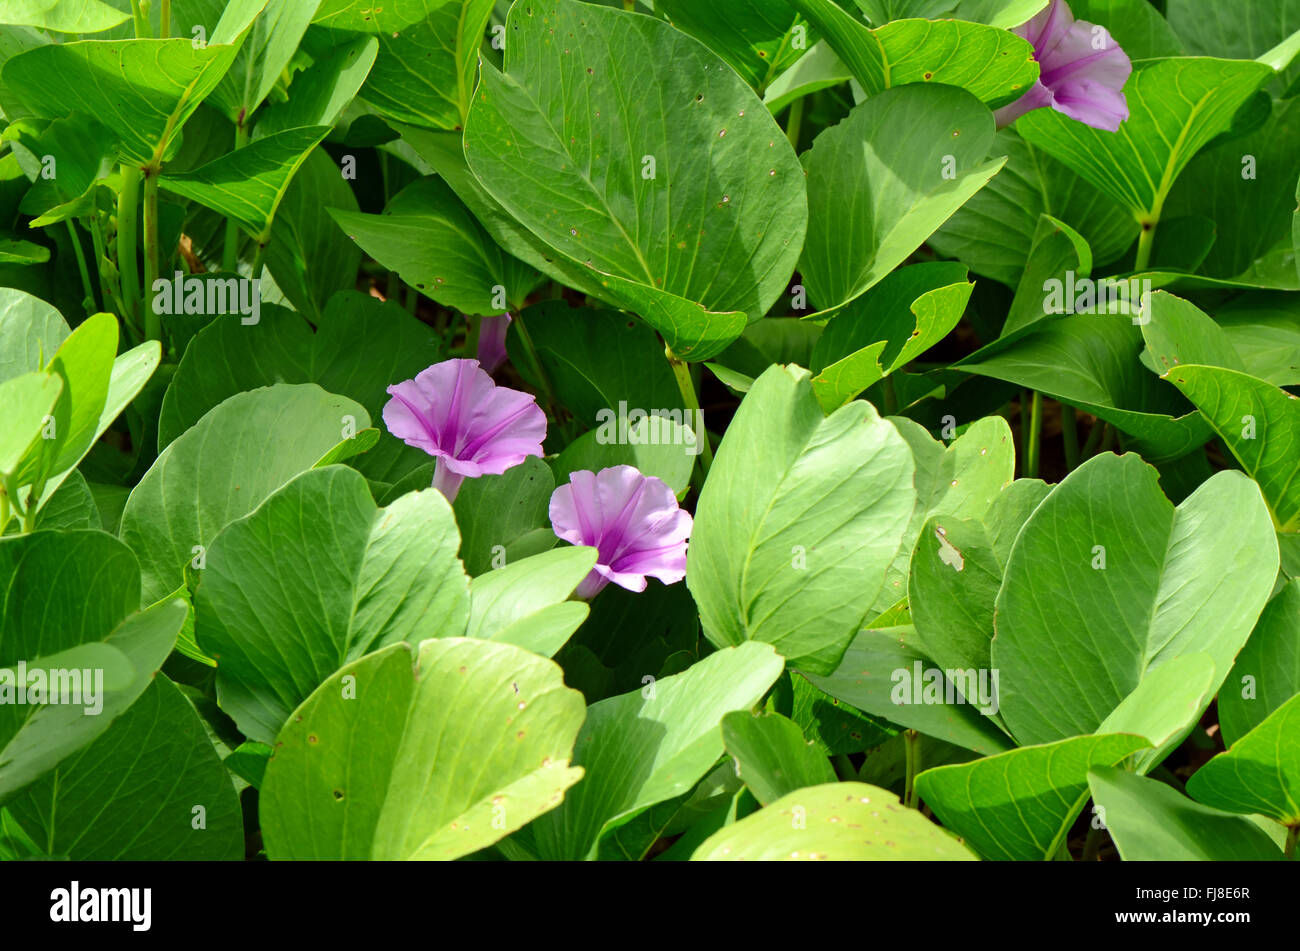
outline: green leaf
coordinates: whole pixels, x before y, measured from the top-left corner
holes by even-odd
[[[1287,826],[1300,826],[1300,747],[1294,741],[1300,733],[1300,693],[1281,706],[1223,753],[1216,756],[1194,773],[1187,785],[1188,793],[1199,802],[1228,812],[1266,815]]]
[[[1263,611],[1248,642],[1240,654],[1218,697],[1219,720],[1225,742],[1231,745],[1256,727],[1300,690],[1300,643],[1294,635],[1300,628],[1300,579],[1292,579],[1275,594]]]
[[[1209,426],[1172,390],[1143,368],[1138,358],[1144,340],[1134,321],[1142,319],[1122,314],[1076,314],[1046,317],[956,363],[954,368],[1009,382],[1043,393],[1107,421],[1131,438],[1125,445],[1143,454],[1152,464],[1173,461],[1202,446],[1209,436]],[[1093,290],[1080,290],[1079,299]],[[1062,285],[1068,294],[1071,285]]]
[[[818,751],[826,755],[848,754],[867,751],[883,742],[897,731],[888,722],[871,717],[831,696],[808,681],[804,676],[792,676],[792,707],[789,714]]]
[[[960,87],[994,108],[1010,103],[1032,87],[1040,72],[1030,43],[1005,30],[978,23],[952,20],[901,19],[870,29],[829,0],[790,0],[791,4],[814,25],[848,67],[869,96],[902,84],[933,83]]]
[[[1288,145],[1300,139],[1300,101],[1293,99],[1272,103],[1272,114],[1263,126],[1245,137],[1232,139],[1202,151],[1190,162],[1170,194],[1164,210],[1167,216],[1209,214],[1215,223],[1215,240],[1198,272],[1217,278],[1233,278],[1246,273],[1257,260],[1264,257],[1280,240],[1289,240],[1294,209],[1291,204],[1296,180],[1300,173],[1300,154]]]
[[[517,644],[547,656],[554,656],[577,624],[565,634],[559,643],[521,643],[516,637],[529,633],[528,619],[539,612],[563,603],[595,566],[597,550],[587,546],[567,546],[531,556],[478,576],[470,585],[470,615],[465,636]],[[576,615],[578,624],[587,617],[587,605],[576,603],[570,607],[581,609]]]
[[[863,860],[975,860],[973,856],[959,841],[912,809],[904,807],[892,793],[874,786],[855,782],[818,785],[788,794],[763,809],[718,831],[697,849],[691,859],[713,861],[829,860],[834,861]]]
[[[813,386],[824,409],[833,411],[888,374],[902,368],[944,338],[960,320],[974,285],[967,281],[967,269],[958,263],[928,262],[897,269],[831,319],[815,345],[812,358]]]
[[[1080,278],[1088,278],[1092,270],[1092,252],[1081,235],[1067,224],[1044,213],[1039,219],[1027,260],[1001,333],[1005,335],[1035,323],[1050,313],[1047,303],[1050,298],[1043,293],[1049,280],[1064,281],[1071,273]]]
[[[4,431],[0,433],[0,477],[7,481],[29,455],[59,399],[63,386],[63,378],[57,375],[44,373],[29,373],[0,382],[0,406],[5,407],[6,423]]]
[[[1097,734],[1141,731],[1150,740],[1151,748],[1135,753],[1130,769],[1143,775],[1158,765],[1186,738],[1211,702],[1221,679],[1213,658],[1207,653],[1195,652],[1180,655],[1149,671],[1134,690],[1097,726]]]
[[[274,88],[293,56],[311,20],[317,4],[311,0],[268,0],[258,4],[261,8],[232,65],[210,97],[211,104],[219,108],[228,120],[238,125],[244,125]]]
[[[466,314],[491,315],[518,308],[543,278],[538,273],[499,248],[443,179],[431,176],[414,182],[393,197],[381,216],[331,209],[336,224],[371,257],[437,302]]]
[[[0,77],[7,88],[17,94],[35,115],[54,120],[75,111],[106,120],[119,136],[122,159],[156,170],[182,126],[202,101],[214,90],[236,57],[238,46],[217,43],[215,33],[212,44],[196,49],[189,39],[147,39],[82,41],[36,47],[6,60]]]
[[[33,837],[46,843],[51,852],[78,861],[242,860],[244,852],[243,819],[239,800],[228,775],[193,706],[166,676],[158,675],[135,703],[92,743],[8,803],[8,808]]]
[[[706,6],[692,0],[660,0],[655,5],[656,12],[666,16],[675,27],[709,46],[752,86],[760,92],[778,75],[799,59],[810,44],[806,26],[801,25],[788,0],[723,0]]]
[[[834,310],[862,295],[897,267],[1000,169],[1004,160],[983,161],[994,139],[991,113],[967,93],[947,87],[910,86],[884,92],[855,107],[845,120],[821,133],[803,159],[808,179],[809,229],[799,267],[812,302],[823,310]]]
[[[930,246],[943,256],[957,258],[978,274],[989,276],[1015,289],[1034,245],[1042,215],[1049,215],[1074,229],[1088,244],[1096,266],[1109,264],[1120,258],[1139,232],[1138,226],[1121,205],[1048,155],[1033,148],[1009,128],[996,133],[992,152],[1007,155],[1006,167],[974,195],[929,239]]]
[[[723,739],[719,724],[724,714],[753,706],[777,679],[783,663],[769,645],[747,644],[717,651],[680,674],[649,683],[643,689],[591,704],[574,749],[574,763],[585,769],[584,781],[569,792],[562,806],[534,824],[536,846],[542,859],[578,859],[594,857],[600,839],[653,805],[687,793],[723,754]]]
[[[1124,861],[1240,861],[1279,860],[1282,854],[1265,832],[1252,821],[1193,802],[1162,783],[1115,768],[1098,766],[1088,772],[1089,785],[1098,809]]]
[[[267,106],[258,117],[254,135],[267,135],[294,128],[319,125],[332,126],[357,94],[374,64],[378,51],[378,38],[371,36],[356,36],[336,46],[328,55],[319,58],[296,78],[287,101]]]
[[[919,650],[912,626],[864,630],[852,641],[838,668],[828,676],[806,675],[815,686],[860,710],[974,751],[992,755],[1011,748],[1013,743],[991,718],[980,712],[979,702],[987,699],[991,714],[998,701],[998,683],[986,679],[987,695],[981,698],[976,689],[970,702],[961,702],[962,695],[955,684]]]
[[[707,638],[718,647],[756,640],[771,642],[796,668],[828,675],[866,617],[901,544],[915,501],[911,454],[898,432],[865,401],[855,401],[826,417],[816,399],[806,370],[775,366],[758,378],[729,426],[699,500],[688,558],[687,583],[699,606]]]
[[[1148,346],[1142,361],[1161,375],[1182,364],[1208,364],[1244,371],[1244,364],[1227,335],[1214,320],[1189,302],[1164,291],[1156,291],[1143,304],[1142,334]]]
[[[1022,744],[1037,744],[1093,732],[1149,672],[1186,653],[1207,652],[1216,666],[1216,683],[1221,683],[1266,602],[1276,575],[1275,540],[1258,488],[1238,472],[1220,472],[1205,482],[1176,510],[1160,491],[1157,472],[1133,453],[1121,456],[1105,453],[1089,460],[1069,475],[1033,512],[1012,549],[997,602],[997,634],[992,647],[992,666],[1003,674],[1001,709],[1008,728]],[[1129,722],[1128,732],[1147,733]]]
[[[369,426],[370,418],[361,405],[312,385],[280,384],[229,397],[163,450],[132,492],[123,511],[120,534],[140,558],[145,601],[159,600],[184,583],[184,566],[205,558],[206,549],[225,525],[249,513],[278,488],[311,467],[342,440],[346,417],[352,416],[357,433]]]
[[[988,669],[991,643],[994,631],[994,605],[1002,579],[1002,567],[982,526],[977,522],[940,516],[927,519],[911,558],[908,599],[920,646],[940,667],[955,669]]]
[[[103,683],[95,683],[95,698],[83,691],[84,705],[0,703],[0,801],[46,772],[58,762],[95,738],[142,693],[172,648],[185,616],[184,605],[171,602],[140,612],[139,568],[129,549],[102,531],[40,532],[0,540],[0,589],[6,592],[0,606],[0,665],[11,667],[25,660],[30,670],[104,670]],[[99,707],[98,715],[86,716],[87,710]],[[11,679],[3,691],[14,687]]]
[[[1111,766],[1148,744],[1143,738],[1129,735],[1078,736],[1048,745],[1030,746],[964,764],[944,766],[921,773],[916,780],[918,793],[948,829],[961,836],[977,853],[989,860],[1052,860],[1089,796],[1088,771],[1095,766]]]
[[[1211,55],[1244,60],[1260,57],[1300,29],[1300,6],[1293,0],[1241,0],[1230,8],[1187,0],[1169,0],[1167,15],[1170,26],[1186,44],[1188,52],[1194,55]],[[1293,68],[1285,73],[1285,82],[1292,82],[1300,72]]]
[[[1169,23],[1149,0],[1074,0],[1070,7],[1077,20],[1104,26],[1132,61],[1185,55],[1183,44]],[[1212,51],[1207,50],[1197,51],[1210,55],[1227,55],[1221,43],[1216,42]],[[1230,58],[1251,58],[1233,56]]]
[[[296,309],[317,323],[328,302],[337,292],[354,290],[362,256],[360,249],[338,230],[329,209],[357,210],[357,198],[324,148],[318,147],[310,152],[285,192],[272,224],[272,237],[265,250],[265,262],[276,284]]]
[[[1140,223],[1153,225],[1160,219],[1164,203],[1179,174],[1201,147],[1229,128],[1236,110],[1273,75],[1263,64],[1206,58],[1174,58],[1136,62],[1124,90],[1130,114],[1117,133],[1092,128],[1051,109],[1037,109],[1019,118],[1014,128],[1032,145],[1051,155],[1130,210]]]
[[[584,713],[580,694],[565,687],[556,664],[514,646],[457,637],[422,642],[418,650],[400,643],[346,666],[311,695],[281,732],[268,765],[261,797],[261,812],[268,855],[273,859],[453,859],[484,848],[554,807],[583,773],[569,763]]]
[[[1215,366],[1180,365],[1164,376],[1195,404],[1210,425],[1252,478],[1258,483],[1279,531],[1292,532],[1300,530],[1300,418],[1300,399],[1279,388],[1237,371]]]
[[[165,448],[197,424],[204,415],[229,397],[245,391],[277,383],[315,383],[327,391],[356,399],[370,415],[368,420],[356,419],[358,433],[378,417],[389,398],[386,387],[404,379],[409,379],[441,358],[441,345],[434,331],[397,305],[349,290],[332,297],[317,322],[316,333],[301,316],[273,306],[263,306],[260,323],[253,328],[231,320],[217,320],[199,332],[187,349],[165,394],[159,421],[159,449]]]
[[[194,171],[160,176],[160,187],[194,201],[237,223],[261,245],[270,241],[272,221],[291,179],[310,153],[330,130],[328,126],[313,126],[274,134],[222,156]]]
[[[540,0],[510,10],[504,74],[487,65],[464,134],[469,166],[490,195],[543,242],[588,273],[610,299],[639,314],[660,332],[676,355],[698,361],[714,356],[773,305],[794,267],[805,228],[806,206],[802,175],[792,147],[753,91],[708,49],[660,20],[568,0]],[[551,48],[552,34],[565,37],[566,55]],[[650,85],[659,92],[654,98],[640,94]]]
[[[754,715],[746,711],[739,711],[725,715],[721,723],[725,748],[735,761],[737,773],[761,804],[767,805],[787,794],[806,787],[836,782],[835,773],[826,757],[807,741],[796,723],[778,714]]]
[[[450,506],[437,490],[408,494],[381,510],[373,502],[363,477],[351,468],[332,466],[305,472],[269,496],[253,513],[228,525],[212,541],[195,601],[197,646],[217,661],[218,701],[247,737],[270,744],[294,708],[339,668],[373,650],[401,640],[413,643],[435,635],[460,636],[470,615],[469,584],[455,555],[458,539]]]
[[[107,173],[116,150],[117,135],[92,118],[79,113],[51,121],[22,119],[10,124],[2,138],[15,142],[14,153],[26,174],[34,181],[20,203],[21,210],[36,217],[30,227],[39,227],[92,211],[93,196],[88,194],[94,183]]]
[[[100,0],[10,0],[0,12],[0,20],[5,24],[28,26],[63,33],[94,33],[109,29],[130,18],[130,14]]]
[[[1293,297],[1283,292],[1264,291],[1244,294],[1217,308],[1214,319],[1227,335],[1233,349],[1241,358],[1248,374],[1278,386],[1300,386],[1300,314],[1293,310]]]
[[[398,4],[376,5],[367,0],[323,0],[312,22],[330,30],[373,34],[379,42],[378,56],[360,95],[382,118],[440,129],[461,130],[469,108],[480,49],[493,7],[493,0],[414,0]]]
[[[550,467],[540,459],[531,457],[500,475],[489,475],[466,481],[458,494],[454,507],[461,537],[460,556],[469,575],[476,576],[552,546],[557,542],[549,523],[549,502],[556,486]],[[550,537],[539,549],[534,532]]]

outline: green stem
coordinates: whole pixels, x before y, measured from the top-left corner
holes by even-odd
[[[1113,426],[1108,423],[1106,425],[1101,444],[1097,452],[1102,453],[1112,450],[1117,440],[1117,432]]]
[[[1085,459],[1089,458],[1096,452],[1107,424],[1098,418],[1092,427],[1086,440],[1080,455],[1081,459]]]
[[[471,359],[476,359],[480,334],[482,317],[477,316],[467,316],[466,336],[464,348],[464,357]]]
[[[903,804],[910,808],[916,808],[916,801],[915,780],[920,771],[921,758],[920,735],[916,730],[906,729],[903,734],[905,747],[906,763],[906,773]]]
[[[804,98],[798,98],[791,104],[787,119],[786,135],[791,145],[797,152],[804,111]]]
[[[265,244],[260,241],[256,241],[253,258],[250,265],[250,280],[259,280],[262,269],[263,257]]]
[[[82,282],[84,294],[89,306],[89,310],[93,312],[98,309],[98,305],[92,282],[90,278],[87,263],[78,237],[73,219],[68,217],[65,222],[77,262]]]
[[[517,331],[520,340],[531,363],[531,368],[542,389],[549,413],[558,423],[558,409],[552,384],[542,362],[539,357],[530,333],[527,328],[522,309],[516,311],[513,316],[513,324]]]
[[[147,14],[142,7],[140,0],[131,0],[131,6],[133,17],[135,34],[136,38],[151,38],[152,36]]]
[[[239,228],[233,219],[227,219],[225,239],[222,261],[222,271],[233,274],[237,272],[239,236]],[[236,125],[235,151],[241,148],[248,143],[249,133],[244,121],[245,117],[241,115]]]
[[[143,225],[144,259],[144,300],[146,339],[151,340],[162,340],[161,316],[154,311],[154,284],[159,275],[158,218],[158,203],[159,177],[156,171],[150,170],[145,173],[144,184]]]
[[[124,164],[121,173],[121,191],[119,195],[117,214],[117,265],[122,284],[123,302],[127,312],[123,317],[135,327],[139,327],[137,310],[140,297],[139,276],[136,253],[138,208],[141,174],[141,168]]]
[[[695,434],[700,448],[699,461],[703,477],[707,477],[713,461],[713,456],[706,427],[703,420],[691,373],[690,365],[676,357],[669,347],[665,347],[665,354],[672,369],[686,408],[691,411],[692,418],[698,424],[701,431]]]
[[[1025,464],[1025,475],[1029,478],[1037,478],[1039,467],[1041,436],[1042,394],[1036,390],[1032,392],[1028,421],[1029,429],[1027,440],[1027,450]]]
[[[1102,830],[1090,824],[1081,860],[1085,862],[1096,861],[1102,842]]]
[[[7,491],[0,487],[0,535],[3,535],[11,517],[10,504]]]
[[[1080,448],[1078,438],[1077,419],[1074,407],[1061,403],[1062,433],[1067,470],[1072,471],[1078,466],[1080,459]]]
[[[1288,830],[1284,850],[1284,855],[1289,861],[1295,858],[1297,847],[1297,842],[1300,841],[1300,824],[1288,826]]]
[[[100,283],[101,297],[106,306],[110,297],[118,313],[125,319],[125,307],[121,297],[120,286],[117,282],[111,282],[105,273],[101,263],[107,260],[107,255],[105,243],[101,226],[97,217],[92,217],[90,228],[96,257],[97,271]]]
[[[1158,218],[1142,222],[1135,262],[1135,270],[1141,272],[1148,268],[1153,249],[1154,238],[1158,222]]]
[[[159,34],[160,38],[170,38],[171,6],[171,0],[160,0],[160,27]]]
[[[847,782],[856,781],[858,773],[851,760],[847,754],[837,754],[832,757],[832,764],[838,778],[842,781]]]

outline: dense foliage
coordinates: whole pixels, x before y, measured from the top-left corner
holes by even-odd
[[[0,0],[0,856],[87,859],[1221,859],[1294,857],[1300,821],[1300,193],[1300,2],[1278,0],[346,0]]]

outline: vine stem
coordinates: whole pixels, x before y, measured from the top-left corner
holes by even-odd
[[[131,0],[131,6],[133,17],[135,34],[136,38],[151,38],[151,31],[147,15],[145,13],[140,0]]]
[[[1141,228],[1135,262],[1135,271],[1143,271],[1148,268],[1153,249],[1155,232],[1158,222],[1158,217],[1151,220],[1141,222]]]
[[[1102,842],[1102,830],[1090,824],[1083,851],[1081,861],[1089,862],[1096,861],[1099,853]]]
[[[159,37],[165,39],[170,38],[171,8],[171,0],[160,0],[160,24]]]
[[[1062,432],[1067,469],[1072,472],[1078,465],[1080,461],[1080,448],[1078,437],[1076,410],[1067,404],[1060,404],[1062,417]]]
[[[79,240],[73,219],[68,217],[65,222],[77,262],[85,296],[89,303],[89,308],[92,312],[98,309],[97,298],[91,281],[85,256]]]
[[[0,535],[3,535],[6,528],[11,517],[9,498],[6,489],[0,488]]]
[[[1289,861],[1295,858],[1297,847],[1297,842],[1300,841],[1300,824],[1296,824],[1288,827],[1287,837],[1284,849],[1284,855]]]
[[[713,455],[707,432],[707,428],[704,423],[689,364],[677,358],[670,347],[665,346],[665,354],[673,373],[684,401],[686,409],[691,411],[692,417],[698,424],[701,431],[696,436],[700,451],[699,460],[703,477],[707,477],[713,461]]]
[[[786,134],[791,146],[797,151],[804,110],[804,98],[798,98],[791,105],[787,120]]]
[[[229,273],[236,273],[237,269],[239,236],[239,227],[233,219],[227,219],[222,261],[222,271]],[[235,144],[236,151],[246,145],[249,139],[249,133],[245,123],[245,117],[242,112],[236,125]]]
[[[916,730],[906,729],[903,734],[905,747],[906,765],[906,773],[903,804],[910,808],[916,808],[917,799],[915,787],[915,780],[920,770],[921,759],[920,736]]]
[[[1025,475],[1029,478],[1038,478],[1041,440],[1042,395],[1040,391],[1034,390],[1031,396],[1030,410],[1027,422],[1029,427],[1025,465]]]
[[[143,234],[144,250],[144,304],[146,336],[147,340],[162,340],[161,317],[154,310],[154,284],[159,276],[158,220],[159,176],[157,170],[146,170],[144,174]]]
[[[138,326],[137,309],[140,297],[139,276],[136,251],[137,233],[137,220],[141,175],[141,168],[125,164],[121,171],[121,190],[119,196],[117,214],[117,264],[122,286],[123,302],[127,311],[124,318],[134,326]]]

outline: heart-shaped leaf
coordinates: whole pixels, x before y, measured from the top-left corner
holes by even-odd
[[[805,228],[806,206],[802,175],[792,148],[754,92],[706,47],[660,20],[569,0],[542,0],[512,8],[508,19],[505,73],[486,66],[465,133],[465,152],[471,169],[491,196],[541,240],[574,263],[588,268],[607,296],[639,314],[660,332],[678,356],[698,361],[715,355],[738,336],[747,321],[761,317],[783,290],[796,261]],[[638,94],[649,83],[660,91],[653,99]],[[563,36],[563,51],[557,56],[552,35]]]
[[[760,93],[777,76],[797,61],[812,44],[805,25],[801,25],[788,0],[723,0],[705,7],[692,0],[661,0],[655,6],[656,12],[664,14],[675,27],[707,44]]]
[[[698,604],[708,638],[719,647],[756,640],[772,642],[794,667],[829,675],[866,617],[901,544],[916,501],[911,454],[898,432],[866,402],[856,400],[826,418],[814,394],[807,370],[775,366],[758,378],[729,427],[699,499],[688,560],[687,583]]]
[[[369,416],[361,404],[330,394],[315,385],[278,384],[227,398],[163,450],[132,492],[123,511],[120,534],[141,561],[145,601],[160,600],[183,584],[186,564],[197,568],[206,561],[206,549],[225,525],[249,513],[280,486],[310,468],[352,433],[358,433],[369,427]]]
[[[1300,628],[1300,579],[1293,578],[1275,594],[1262,613],[1246,646],[1241,652],[1218,697],[1219,720],[1225,742],[1231,745],[1256,727],[1290,698],[1300,692],[1300,643],[1294,635]]]
[[[270,495],[253,513],[226,526],[212,541],[196,599],[196,638],[199,648],[217,661],[218,701],[247,737],[271,744],[292,710],[339,668],[371,651],[398,641],[417,642],[431,636],[461,636],[470,613],[468,581],[455,554],[459,543],[449,503],[435,489],[405,495],[383,510],[375,506],[362,475],[341,465],[309,470]]]
[[[823,311],[835,310],[861,296],[898,266],[1001,168],[1003,160],[984,161],[993,140],[993,119],[987,109],[966,93],[947,87],[907,86],[882,93],[855,107],[845,120],[821,133],[803,159],[808,178],[809,229],[799,267],[812,302]]]
[[[268,765],[260,801],[268,855],[274,859],[452,859],[480,850],[553,808],[583,773],[569,763],[584,712],[580,694],[564,686],[558,666],[516,646],[472,639],[445,638],[413,646],[398,643],[344,667],[311,695],[281,732]]]
[[[1044,743],[1091,732],[1138,686],[1146,673],[1183,654],[1205,651],[1216,665],[1216,682],[1222,682],[1267,600],[1276,572],[1274,535],[1257,486],[1238,472],[1221,472],[1207,480],[1176,510],[1159,489],[1157,472],[1135,455],[1116,456],[1108,453],[1094,457],[1070,474],[1036,509],[1015,541],[998,598],[992,663],[1002,676],[1001,710],[1007,726],[1022,744]]]

